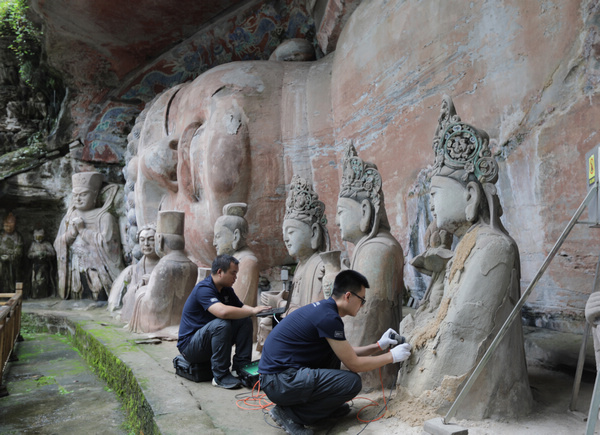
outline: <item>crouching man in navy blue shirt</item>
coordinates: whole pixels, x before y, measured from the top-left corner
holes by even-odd
[[[230,373],[232,345],[236,345],[236,352],[233,358],[233,369],[238,372],[241,367],[251,362],[253,324],[249,317],[271,307],[265,306],[251,307],[242,303],[236,295],[232,287],[237,278],[239,261],[232,256],[225,254],[216,257],[212,264],[211,275],[196,285],[185,303],[180,324],[177,347],[186,360],[192,363],[210,362],[213,375],[213,385],[229,389],[238,388],[242,385],[239,380]]]
[[[350,411],[347,401],[355,397],[362,388],[361,377],[355,373],[372,370],[388,364],[406,360],[410,355],[410,344],[403,344],[392,348],[390,352],[372,356],[398,342],[390,337],[390,328],[377,343],[361,347],[352,347],[345,337],[342,316],[355,316],[365,301],[365,289],[369,287],[367,279],[361,274],[353,270],[346,270],[339,273],[335,279],[331,298],[309,304],[296,310],[284,318],[267,337],[259,365],[261,387],[271,401],[277,405],[269,412],[274,421],[290,434],[313,434],[312,430],[305,427],[325,418],[342,417]],[[350,371],[340,370],[340,360]]]

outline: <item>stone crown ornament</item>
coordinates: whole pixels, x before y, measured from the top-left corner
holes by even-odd
[[[471,174],[482,183],[495,183],[498,178],[498,165],[489,148],[489,137],[487,133],[463,122],[456,112],[452,99],[448,96],[444,96],[437,128],[433,141],[433,147],[435,155],[435,162],[433,175],[440,175],[451,176],[461,181],[466,182]]]
[[[313,189],[312,185],[305,179],[298,176],[294,175],[291,182],[288,196],[286,202],[286,210],[284,219],[294,219],[311,223],[309,224],[317,223],[325,227],[327,223],[325,212],[325,204],[318,199],[318,195]]]
[[[87,188],[95,192],[99,192],[103,181],[103,175],[99,173],[93,172],[83,172],[79,173],[72,174],[72,188]]]
[[[382,196],[382,178],[375,164],[369,162],[365,162],[357,156],[357,152],[351,141],[349,141],[342,162],[343,173],[341,182],[340,197],[352,198],[358,200],[359,193],[362,198],[366,194],[374,206],[378,208],[381,202]]]

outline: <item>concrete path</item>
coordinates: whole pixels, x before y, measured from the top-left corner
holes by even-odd
[[[71,337],[71,341],[51,335],[19,344],[17,350],[21,361],[10,364],[5,377],[10,396],[0,399],[0,433],[68,434],[72,433],[101,434],[126,434],[121,425],[125,418],[121,412],[116,395],[130,412],[128,418],[134,433],[191,434],[284,434],[263,410],[245,410],[238,400],[252,395],[249,389],[231,391],[213,387],[209,382],[195,383],[176,375],[171,361],[178,353],[174,341],[158,340],[144,334],[131,333],[101,304],[90,301],[62,301],[50,299],[39,301],[24,301],[24,327],[30,330],[41,329]],[[517,422],[458,422],[468,428],[471,435],[496,434],[569,434],[585,432],[585,421],[567,411],[573,377],[568,375],[538,368],[529,373],[536,403],[532,415]],[[402,412],[402,404],[394,399],[394,391],[386,417],[367,425],[357,420],[357,412],[369,402],[362,399],[354,400],[350,416],[316,429],[316,435],[333,434],[423,434],[422,423],[411,426]],[[583,383],[580,403],[583,412],[587,412],[593,379]],[[71,346],[76,346],[83,357],[107,384],[101,382],[90,373]],[[363,419],[373,418],[379,408],[374,407],[360,414]],[[383,404],[380,391],[365,396]],[[42,391],[53,392],[54,396],[41,396]],[[555,340],[547,344],[554,350]]]
[[[5,378],[5,382],[10,394],[0,399],[0,434],[128,434],[124,427],[125,416],[121,408],[121,404],[114,393],[90,369],[86,363],[65,337],[49,334],[25,334],[25,341],[17,343],[16,352],[19,360],[10,362]]]

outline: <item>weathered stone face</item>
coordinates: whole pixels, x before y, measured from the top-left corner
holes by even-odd
[[[232,255],[235,251],[233,248],[234,237],[234,233],[228,228],[223,224],[222,219],[218,219],[215,224],[214,231],[214,237],[213,244],[216,250],[217,255],[227,254]]]
[[[301,221],[294,219],[286,219],[283,223],[283,240],[288,250],[289,255],[297,259],[302,259],[307,258],[314,253],[315,249],[311,248],[311,242],[312,234],[311,227],[307,224]]]
[[[436,220],[438,228],[445,230],[453,234],[460,230],[461,226],[467,221],[465,215],[467,193],[464,188],[459,182],[448,177],[436,177],[432,178],[430,195],[432,204],[431,208],[433,215]]]
[[[153,221],[159,208],[185,211],[187,220],[186,231],[187,248],[191,257],[200,264],[210,264],[214,256],[213,239],[214,224],[225,204],[232,202],[245,202],[251,204],[247,218],[253,234],[279,234],[283,210],[284,190],[282,156],[279,143],[280,133],[279,123],[281,67],[276,63],[248,63],[223,65],[206,73],[193,82],[159,98],[149,111],[141,133],[137,157],[130,164],[137,165],[135,195],[136,216],[138,225]],[[282,257],[282,245],[266,238],[267,243],[258,247],[263,256],[270,259]]]

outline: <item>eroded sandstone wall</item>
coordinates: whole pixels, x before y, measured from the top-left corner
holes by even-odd
[[[504,210],[503,221],[520,246],[523,288],[528,284],[586,194],[586,170],[585,153],[598,144],[599,36],[600,7],[596,1],[541,2],[540,1],[498,1],[383,1],[363,2],[344,29],[337,46],[332,72],[332,101],[336,155],[341,154],[340,139],[352,138],[363,158],[377,163],[384,179],[384,190],[393,233],[398,237],[410,257],[419,250],[414,235],[421,234],[426,226],[428,199],[421,193],[423,169],[433,163],[431,143],[443,94],[451,94],[463,120],[489,132],[501,163],[499,188]],[[570,319],[579,317],[592,286],[594,271],[600,248],[598,230],[578,224],[528,301],[527,307],[537,325],[563,329],[578,328]],[[317,191],[335,179],[322,176],[332,157],[312,159]],[[407,285],[415,289],[417,282],[408,267]],[[328,207],[334,204],[333,195],[322,196]]]

